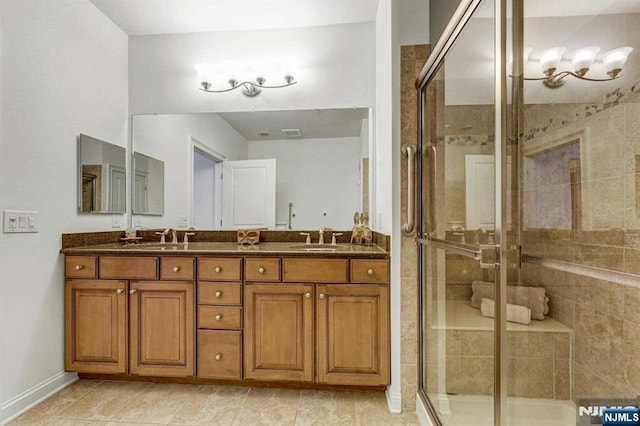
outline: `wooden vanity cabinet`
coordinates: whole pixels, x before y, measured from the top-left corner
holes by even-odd
[[[65,281],[65,370],[72,371],[94,373],[126,373],[127,367],[127,360],[128,282],[120,280],[75,279]]]
[[[128,256],[99,256],[97,260],[97,279],[87,280],[74,278],[68,275],[65,284],[65,370],[86,373],[112,373],[172,376],[193,376],[195,363],[195,329],[194,260],[187,258]],[[192,278],[184,281],[168,281],[172,274]],[[163,265],[167,275],[161,277],[159,265]],[[80,256],[74,256],[73,263],[78,263]],[[137,281],[143,276],[149,281]],[[103,279],[116,277],[120,279]]]

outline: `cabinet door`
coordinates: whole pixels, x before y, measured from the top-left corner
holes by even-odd
[[[130,374],[174,376],[194,376],[194,343],[195,339],[194,310],[194,284],[190,282],[143,282],[131,281],[130,288]]]
[[[245,343],[244,347],[245,361],[245,378],[251,379],[268,380],[311,381],[314,375],[313,352],[313,285],[296,284],[292,285],[274,284],[251,284],[245,286]]]
[[[111,280],[66,280],[65,285],[65,370],[92,373],[126,373],[127,345],[126,333],[127,319],[127,282]]]
[[[316,298],[317,302],[317,345],[318,381],[322,383],[361,385],[389,385],[389,302],[388,287],[368,285],[318,285]]]

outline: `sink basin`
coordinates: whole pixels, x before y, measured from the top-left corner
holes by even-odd
[[[345,249],[349,247],[348,245],[338,244],[337,245],[325,244],[321,245],[317,244],[305,245],[307,244],[301,244],[299,245],[294,245],[289,247],[292,249],[307,251],[332,252],[338,250]]]
[[[163,243],[165,244],[157,243],[143,243],[139,244],[132,244],[123,246],[124,249],[133,250],[179,250],[184,249],[184,243],[175,243],[177,244],[169,243]]]

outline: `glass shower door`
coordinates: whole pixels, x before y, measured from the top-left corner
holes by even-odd
[[[471,2],[455,39],[450,41],[442,60],[431,64],[422,89],[419,116],[422,121],[418,152],[418,237],[420,296],[420,364],[419,391],[422,398],[441,422],[446,425],[493,425],[496,389],[496,330],[494,319],[496,309],[495,288],[499,282],[497,244],[501,229],[501,196],[496,191],[503,154],[496,146],[496,98],[494,62],[495,53],[493,1]]]

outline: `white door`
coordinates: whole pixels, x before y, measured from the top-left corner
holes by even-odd
[[[116,213],[124,213],[126,209],[125,205],[126,201],[126,179],[125,170],[119,167],[111,166],[109,169],[110,176],[109,177],[109,211]]]
[[[134,184],[134,213],[148,213],[148,173],[141,171],[135,171]]]
[[[276,202],[276,159],[271,159],[259,160],[229,161],[223,162],[223,190],[222,213],[222,229],[254,228],[263,227],[275,230]]]
[[[199,229],[219,229],[215,222],[216,216],[216,174],[221,173],[217,170],[215,160],[194,150],[193,169],[193,226]],[[220,216],[219,213],[217,216],[219,221]]]
[[[495,159],[494,155],[465,155],[465,162],[466,198],[466,229],[473,230],[481,227],[488,230],[494,228],[495,216],[495,190],[494,186],[495,166]]]

